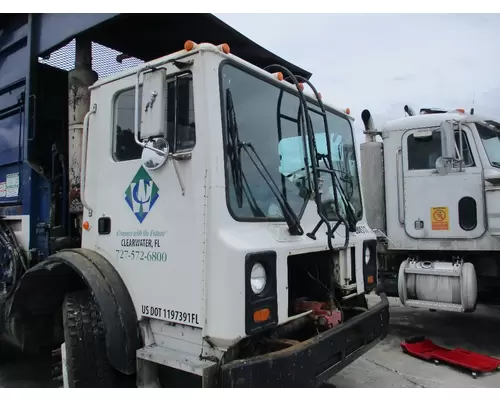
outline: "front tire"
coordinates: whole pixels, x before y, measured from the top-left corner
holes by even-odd
[[[76,292],[68,293],[65,297],[62,309],[67,368],[68,386],[76,388],[97,388],[114,387],[117,382],[118,373],[110,364],[107,357],[105,330],[98,305],[95,301],[89,289]]]

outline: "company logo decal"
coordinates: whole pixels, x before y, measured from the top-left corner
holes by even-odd
[[[125,192],[125,200],[133,212],[140,223],[142,223],[152,208],[159,197],[159,189],[147,171],[141,166],[132,181],[129,185]]]

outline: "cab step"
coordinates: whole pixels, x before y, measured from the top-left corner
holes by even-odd
[[[202,359],[198,356],[194,356],[191,354],[184,353],[159,346],[155,344],[153,344],[142,348],[136,351],[137,359],[146,361],[161,365],[164,365],[176,369],[182,370],[202,377],[208,370],[217,365],[217,363],[213,361]]]

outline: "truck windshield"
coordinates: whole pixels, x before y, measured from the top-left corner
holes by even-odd
[[[490,123],[487,120],[485,124],[481,123],[477,123],[475,124],[491,165],[500,168],[500,125],[497,123]]]
[[[311,195],[307,171],[305,171],[303,128],[298,122],[300,105],[298,96],[272,83],[230,64],[224,64],[221,68],[222,101],[225,129],[227,192],[228,206],[233,217],[239,220],[284,220],[283,206],[280,201],[280,197],[276,195],[246,151],[239,152],[239,166],[235,163],[229,133],[237,127],[239,140],[245,146],[251,146],[279,189],[280,193],[295,215],[301,216]],[[362,213],[360,192],[352,128],[348,119],[327,110],[329,136],[334,168],[340,181],[341,189],[337,187],[338,205],[343,217],[346,218],[345,206],[350,205],[358,221]],[[314,130],[318,153],[327,154],[325,129],[319,107],[308,101],[309,113]],[[322,176],[322,202],[327,206],[325,211],[330,220],[338,219],[335,209],[332,177],[325,172]],[[229,98],[233,120],[227,119]]]

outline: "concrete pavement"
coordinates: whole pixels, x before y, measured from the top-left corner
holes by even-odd
[[[442,364],[438,365],[420,360],[403,353],[400,347],[401,341],[410,336],[423,335],[438,344],[450,348],[459,347],[500,358],[500,307],[479,306],[473,314],[466,314],[446,312],[432,312],[423,310],[403,308],[397,299],[390,298],[391,310],[390,333],[385,340],[330,380],[336,387],[491,387],[500,387],[500,371],[473,379],[471,374]]]

